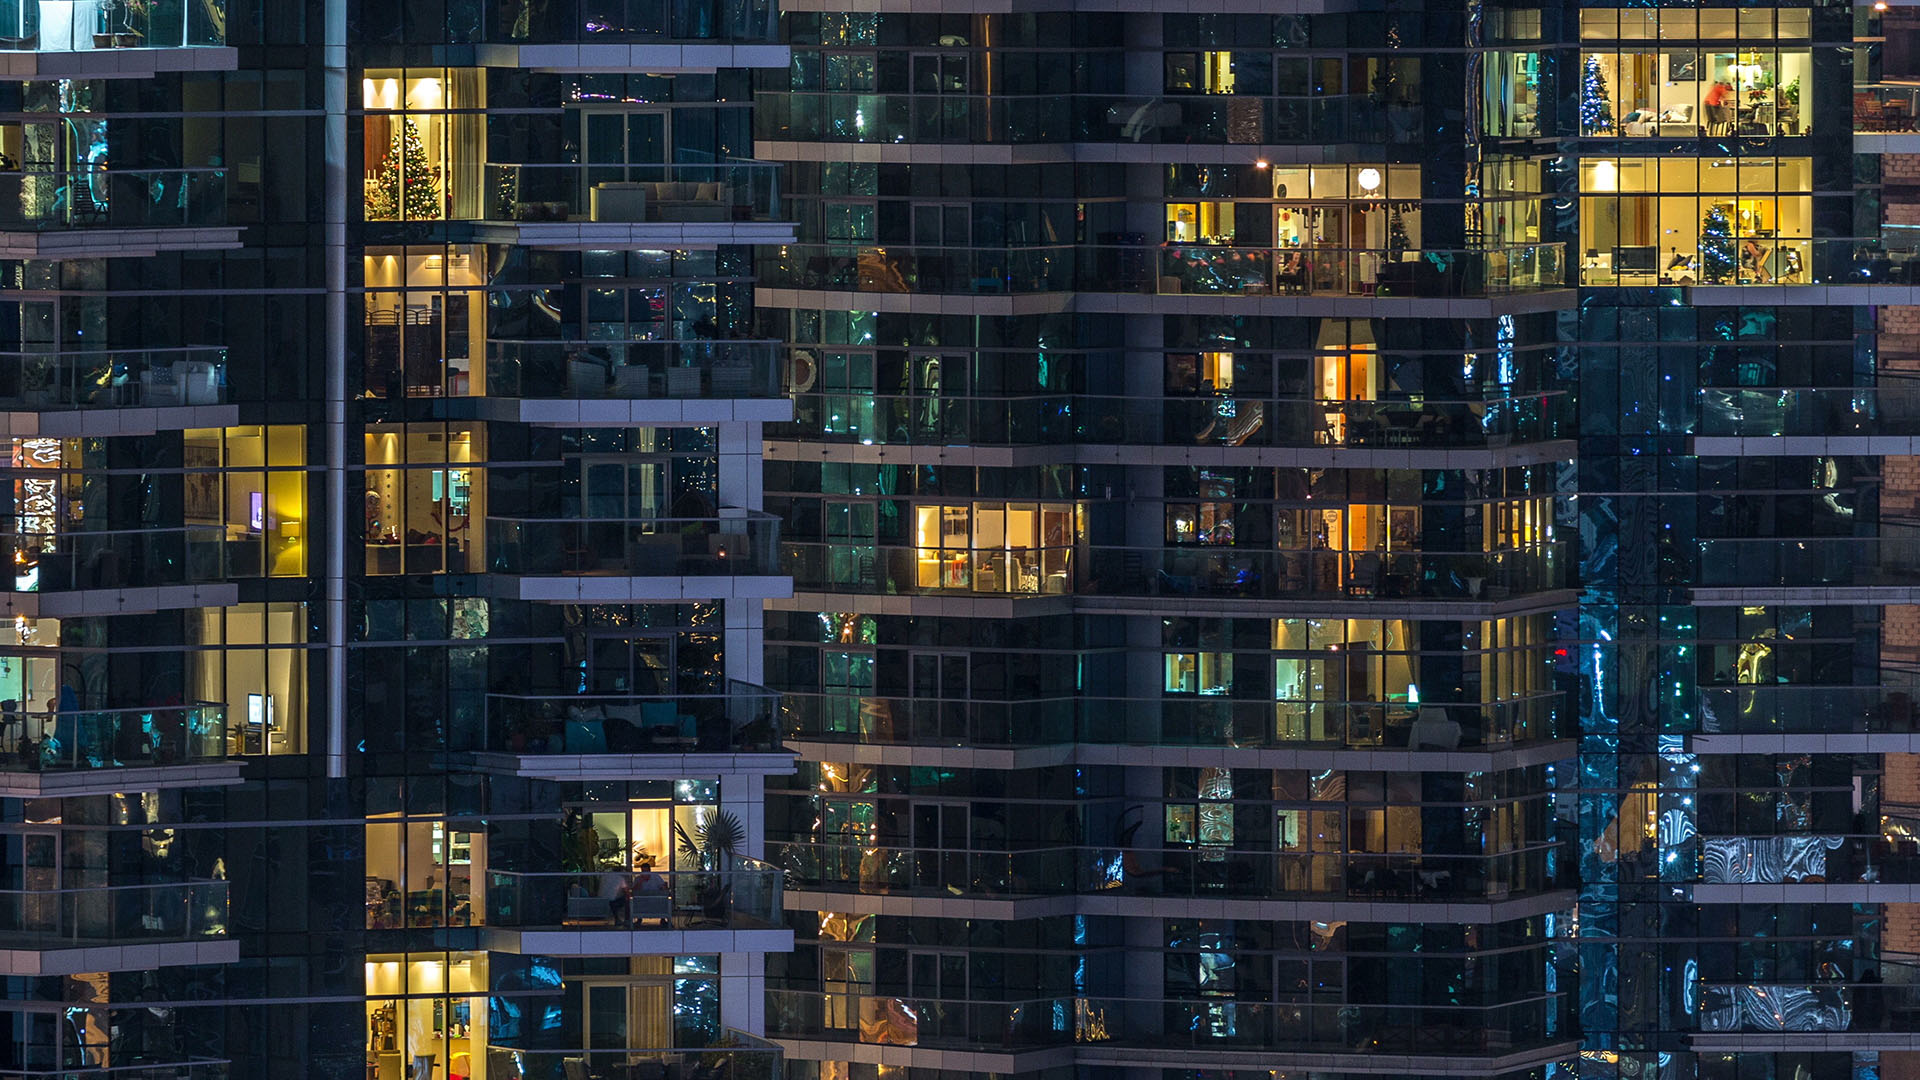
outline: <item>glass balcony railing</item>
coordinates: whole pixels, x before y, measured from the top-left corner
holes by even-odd
[[[106,167],[60,170],[30,164],[23,170],[0,171],[0,231],[49,231],[221,226],[226,223],[227,177],[225,169],[110,169]]]
[[[487,345],[486,393],[493,397],[601,399],[768,399],[782,396],[785,386],[786,344],[770,340],[723,340],[572,342],[490,340]]]
[[[1853,129],[1855,133],[1868,134],[1905,133],[1915,131],[1915,118],[1920,115],[1920,86],[1910,85],[1856,85],[1853,89]]]
[[[162,587],[222,581],[235,576],[260,576],[260,536],[252,533],[249,540],[230,540],[226,529],[219,526],[187,526],[179,529],[99,530],[51,533],[0,532],[0,556],[14,567],[13,591],[42,593],[92,589]]]
[[[1510,596],[1566,587],[1566,570],[1561,544],[1552,541],[1529,548],[1485,553],[1435,552],[1351,552],[1198,545],[1174,548],[1046,548],[982,554],[1009,564],[1006,572],[981,573],[972,554],[923,548],[789,540],[785,562],[798,589],[944,595],[1012,593],[1195,596],[1281,598],[1502,600]]]
[[[770,1043],[729,1032],[728,1040],[737,1044],[721,1048],[531,1050],[496,1046],[488,1046],[485,1076],[492,1080],[778,1080],[783,1073],[781,1051]]]
[[[1012,703],[790,694],[785,699],[789,737],[810,741],[903,745],[993,747],[1033,746],[1071,742],[1136,746],[1199,746],[1247,748],[1300,748],[1487,749],[1563,738],[1564,699],[1555,692],[1495,703],[1421,703],[1262,701],[1188,695],[1155,701],[1073,697]]]
[[[21,1068],[0,1067],[0,1080],[228,1080],[231,1061],[218,1059],[187,1059],[177,1061],[77,1067],[33,1066]],[[115,1061],[124,1060],[122,1055],[116,1053]]]
[[[1393,102],[1377,95],[1326,95],[1311,97],[1262,97],[1237,95],[1133,96],[1097,94],[1006,95],[800,91],[762,93],[755,98],[757,140],[859,143],[1030,143],[1099,142],[1205,144],[1209,145],[1346,142],[1418,144],[1430,136],[1418,103]]]
[[[1519,1001],[1483,1006],[1349,1003],[1337,989],[1326,998],[1267,1001],[1220,997],[1186,1000],[1126,999],[1071,997],[1016,1001],[947,1000],[884,995],[770,989],[767,995],[767,1029],[770,1036],[889,1045],[1000,1051],[1094,1043],[1163,1049],[1222,1050],[1278,1049],[1337,1052],[1413,1052],[1438,1055],[1501,1051],[1569,1038],[1558,1023],[1559,994],[1516,992]]]
[[[721,518],[539,519],[492,516],[486,521],[489,572],[520,575],[607,575],[643,577],[704,576],[776,576],[783,572],[779,564],[779,519],[769,514],[756,512]]]
[[[778,42],[778,8],[774,0],[489,0],[486,7],[487,41],[503,43],[639,44],[674,41],[726,43]]]
[[[1911,838],[1881,835],[1789,834],[1785,835],[1701,837],[1702,881],[1715,884],[1852,883],[1920,883],[1920,846]]]
[[[695,871],[556,873],[488,872],[486,925],[528,929],[775,929],[783,926],[782,899],[783,872],[770,864],[736,856],[730,868]]]
[[[794,244],[765,249],[758,266],[762,286],[835,291],[993,295],[1070,291],[1172,295],[1293,295],[1439,298],[1488,297],[1566,287],[1563,244],[1539,244],[1496,249],[1391,251],[1387,249],[1271,248],[1178,244],[1151,246],[920,247],[900,245]]]
[[[766,222],[778,220],[781,208],[778,183],[781,165],[767,162],[731,161],[707,164],[487,164],[483,190],[489,194],[488,220],[513,222],[680,223]]]
[[[1887,236],[1849,239],[1760,236],[1696,237],[1679,246],[1590,249],[1580,259],[1580,280],[1587,285],[1656,286],[1855,285],[1920,285],[1920,243],[1891,225]]]
[[[1885,1028],[1885,1012],[1876,1023],[1867,1016],[1856,1016],[1856,998],[1864,988],[1880,1008],[1894,1007],[1909,1013],[1920,1001],[1915,987],[1864,986],[1837,981],[1813,983],[1703,983],[1700,988],[1699,1031],[1721,1033],[1750,1032],[1837,1032]]]
[[[227,351],[221,347],[185,347],[181,348],[0,353],[0,407],[46,410],[127,407],[157,407],[222,404],[227,400]]]
[[[1092,893],[1122,896],[1262,899],[1335,897],[1421,902],[1484,902],[1561,889],[1551,844],[1497,855],[1382,854],[1305,851],[1247,851],[1191,846],[1163,849],[1069,847],[1014,851],[925,849],[891,846],[887,837],[862,836],[859,842],[767,841],[768,860],[794,875],[796,886],[854,893],[907,893],[1035,896]]]
[[[794,429],[811,441],[899,445],[1111,443],[1121,445],[1419,448],[1466,449],[1496,447],[1572,437],[1571,411],[1567,394],[1555,392],[1453,401],[1425,398],[1356,401],[1274,400],[1251,393],[1150,399],[1061,394],[1008,397],[961,395],[881,395],[862,392],[796,393]]]
[[[1863,733],[1920,731],[1919,686],[1742,685],[1699,687],[1702,734]]]
[[[483,747],[454,747],[526,754],[770,752],[779,749],[780,696],[766,688],[730,679],[725,694],[631,695],[488,694],[487,727]]]
[[[225,44],[226,8],[224,0],[187,0],[178,4],[105,0],[0,0],[0,51],[63,52],[112,48],[169,48],[219,46]]]
[[[217,940],[228,934],[228,883],[222,879],[171,884],[115,886],[80,889],[0,891],[0,947],[43,949]]]
[[[179,705],[87,710],[36,711],[8,709],[0,712],[0,772],[55,773],[104,769],[158,767],[209,763],[226,760],[225,706],[216,702]]]
[[[1920,386],[1894,383],[1870,387],[1702,388],[1699,434],[1713,436],[1768,437],[1781,436],[1909,436],[1920,434]]]
[[[1717,538],[1698,540],[1698,569],[1685,584],[1696,587],[1739,588],[1846,586],[1907,586],[1920,584],[1920,530],[1888,528],[1878,537],[1827,537],[1771,539]]]

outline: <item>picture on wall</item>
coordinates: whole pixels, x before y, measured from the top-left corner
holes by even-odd
[[[1692,51],[1678,51],[1669,54],[1669,63],[1668,82],[1693,82],[1698,80],[1699,54]]]
[[[219,523],[222,519],[222,474],[216,471],[220,464],[220,453],[218,447],[187,445],[184,449],[183,507],[186,520],[195,523]]]

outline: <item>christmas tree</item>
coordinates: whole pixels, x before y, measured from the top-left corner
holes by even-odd
[[[1614,127],[1608,86],[1597,55],[1591,55],[1587,58],[1583,75],[1580,112],[1582,134],[1590,135],[1610,133]]]
[[[1410,247],[1410,240],[1399,206],[1392,206],[1389,210],[1387,247],[1395,259]]]
[[[394,135],[366,201],[367,220],[408,220],[437,219],[442,216],[442,204],[438,186],[439,174],[430,161],[418,129],[411,119],[402,119],[402,130]]]
[[[1711,207],[1702,222],[1700,241],[1700,254],[1702,281],[1709,284],[1722,283],[1730,278],[1736,266],[1735,250],[1728,216],[1723,208],[1716,204]]]

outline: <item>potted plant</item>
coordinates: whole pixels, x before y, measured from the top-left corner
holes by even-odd
[[[153,0],[110,0],[117,3],[121,11],[121,29],[112,34],[112,44],[116,47],[127,48],[138,47],[144,43],[144,30],[136,28],[136,21],[140,27],[148,27]]]
[[[736,849],[746,839],[744,826],[736,815],[715,808],[698,817],[692,836],[676,821],[673,826],[682,855],[703,872],[694,878],[694,898],[701,922],[725,924],[732,901],[732,883],[728,872],[732,867]]]

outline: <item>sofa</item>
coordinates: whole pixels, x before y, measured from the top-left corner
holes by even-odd
[[[622,182],[596,185],[590,197],[591,220],[610,222],[661,221],[668,222],[725,222],[733,219],[733,194],[731,185],[720,182]]]
[[[1638,109],[1628,113],[1621,119],[1621,130],[1627,136],[1671,137],[1696,137],[1700,134],[1699,127],[1694,115],[1694,105],[1683,104],[1661,111],[1650,109]]]
[[[637,753],[661,749],[690,749],[698,742],[698,722],[695,716],[680,713],[672,701],[655,701],[631,705],[597,704],[568,707],[564,728],[564,752],[568,754],[615,753]]]

